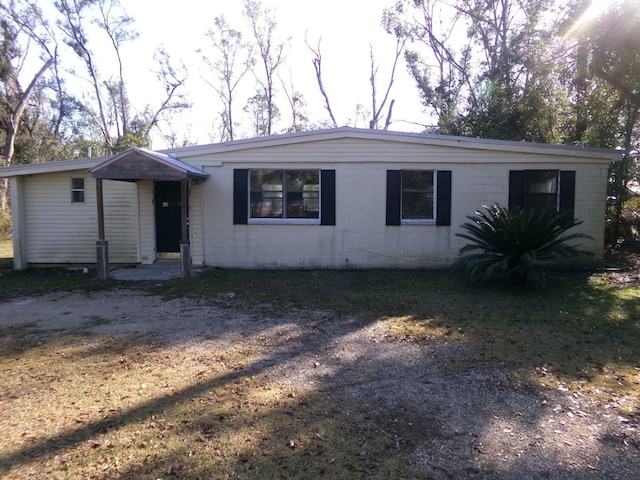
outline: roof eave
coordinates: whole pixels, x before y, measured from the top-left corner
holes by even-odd
[[[434,146],[442,146],[475,150],[483,150],[508,151],[519,153],[527,153],[589,158],[611,162],[621,159],[622,152],[614,150],[566,145],[560,145],[452,136],[364,129],[348,127],[341,127],[335,129],[311,131],[238,140],[222,143],[161,150],[165,154],[173,154],[179,158],[183,158],[234,151],[269,147],[300,143],[347,138],[380,140],[385,141],[406,142]]]
[[[170,157],[164,153],[156,152],[136,147],[133,147],[110,158],[90,170],[92,177],[98,179],[124,180],[128,181],[155,180],[161,181],[206,179],[208,174],[177,159]],[[144,159],[162,166],[162,171],[147,170],[143,170],[133,172],[126,169],[121,170],[108,168],[115,163],[125,161],[130,155],[135,155],[140,156]]]

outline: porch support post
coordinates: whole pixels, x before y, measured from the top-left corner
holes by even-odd
[[[100,281],[108,280],[109,276],[109,263],[108,242],[105,238],[104,206],[103,197],[102,179],[96,179],[97,208],[98,222],[98,233],[99,238],[96,243],[97,265],[97,274]]]
[[[181,236],[180,247],[181,269],[181,278],[184,280],[189,279],[191,275],[191,253],[190,242],[188,236],[188,197],[189,179],[182,179],[181,184]]]

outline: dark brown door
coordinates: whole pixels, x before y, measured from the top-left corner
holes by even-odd
[[[157,181],[154,186],[155,196],[156,247],[157,253],[180,252],[181,228],[181,183],[176,181]]]

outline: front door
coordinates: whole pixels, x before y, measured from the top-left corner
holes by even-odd
[[[181,182],[175,181],[156,181],[154,185],[155,197],[156,248],[157,254],[180,252],[181,228]]]

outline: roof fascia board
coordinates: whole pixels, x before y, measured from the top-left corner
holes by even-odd
[[[173,158],[166,154],[152,151],[137,147],[133,147],[123,152],[112,157],[91,169],[90,172],[93,176],[102,169],[132,154],[139,154],[150,160],[158,162],[170,168],[185,174],[189,178],[205,178],[209,175],[200,170],[177,159]]]
[[[298,133],[246,139],[229,142],[161,151],[167,154],[174,154],[179,158],[184,158],[237,151],[328,140],[347,139],[364,139],[419,144],[427,146],[438,146],[476,150],[537,154],[598,159],[609,162],[619,160],[623,152],[614,150],[564,145],[558,145],[461,137],[438,135],[428,135],[416,133],[381,131],[343,127],[337,129]]]
[[[7,177],[47,173],[53,173],[80,170],[88,171],[105,160],[105,157],[94,157],[96,158],[67,160],[32,164],[24,164],[8,167],[0,168],[0,177]]]

